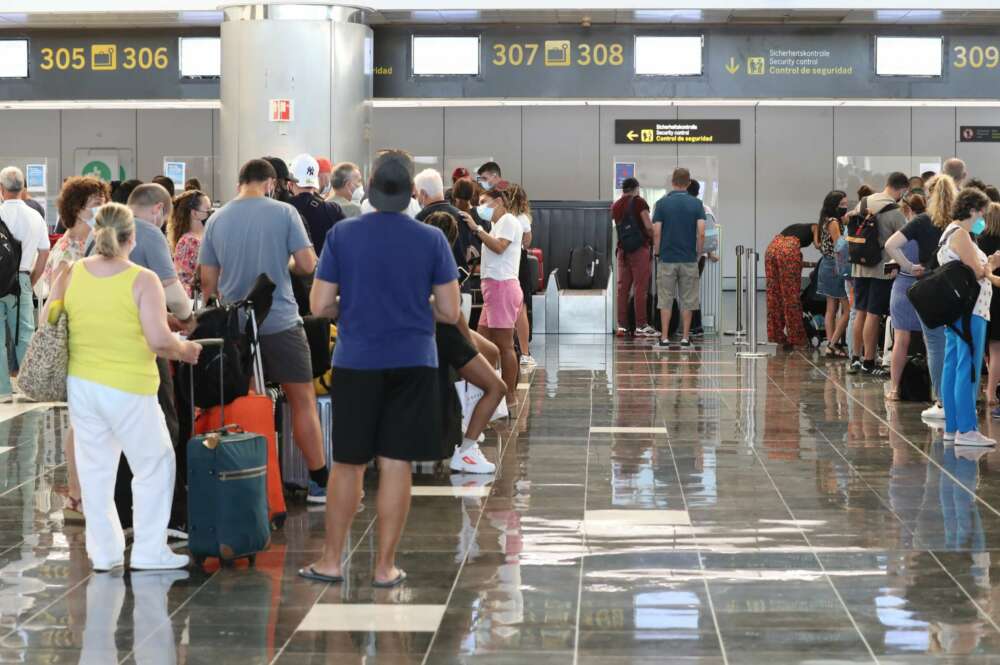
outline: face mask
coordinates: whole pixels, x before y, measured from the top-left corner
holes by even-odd
[[[363,185],[358,185],[352,193],[351,198],[352,203],[359,203],[364,200],[365,192]]]
[[[839,218],[840,217],[842,217],[847,214],[848,210],[848,207],[844,206],[843,207],[839,207],[837,210]]]
[[[91,218],[87,221],[87,225],[92,229],[96,226],[96,216],[101,207],[102,206],[96,206],[98,207],[93,207],[89,209],[91,213]]]
[[[484,180],[479,182],[480,186],[486,191],[490,191],[494,185]]]
[[[984,217],[980,216],[973,223],[970,229],[971,233],[975,235],[981,234],[985,230],[986,226]]]
[[[486,221],[491,221],[493,216],[494,209],[486,204],[482,204],[477,207],[477,213],[481,220]]]

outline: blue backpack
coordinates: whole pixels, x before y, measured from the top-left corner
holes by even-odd
[[[845,236],[842,234],[835,244],[835,254],[837,273],[841,278],[851,278],[851,264],[849,254],[849,247]]]

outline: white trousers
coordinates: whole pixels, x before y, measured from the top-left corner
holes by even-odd
[[[132,550],[132,561],[157,562],[168,552],[166,530],[170,515],[176,468],[173,450],[163,414],[155,395],[137,395],[71,376],[67,383],[69,413],[76,440],[75,452],[86,525],[86,544],[88,555],[95,567],[106,568],[123,561],[125,540],[114,502],[114,492],[120,453],[124,454],[132,470],[134,540]]]

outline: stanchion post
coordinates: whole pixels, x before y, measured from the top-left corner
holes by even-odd
[[[747,337],[747,350],[736,353],[738,358],[758,358],[768,356],[766,353],[758,352],[757,345],[757,324],[756,307],[757,273],[758,255],[754,249],[747,248],[746,253],[746,268],[745,272],[747,284],[746,323]]]
[[[737,344],[743,343],[741,339],[745,334],[745,329],[743,321],[744,264],[744,256],[746,248],[742,245],[735,246],[736,260],[736,320],[735,329],[723,332],[726,336],[737,336]]]

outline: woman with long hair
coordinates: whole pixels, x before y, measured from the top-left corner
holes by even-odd
[[[530,333],[528,311],[532,294],[534,293],[527,256],[527,249],[531,247],[532,235],[532,223],[530,203],[527,194],[521,185],[514,183],[511,187],[511,207],[509,212],[515,216],[521,224],[523,233],[521,251],[521,261],[518,278],[524,295],[524,301],[518,315],[516,326],[516,334],[521,351],[520,365],[526,368],[531,368],[538,365],[529,352]]]
[[[889,401],[898,401],[903,369],[906,363],[912,332],[920,332],[921,322],[907,295],[908,290],[918,279],[900,262],[900,271],[893,283],[890,299],[890,314],[893,330],[893,343],[890,370],[891,385],[886,395]],[[901,208],[909,224],[917,215],[925,213],[926,205],[923,197],[918,194],[909,194],[900,201]],[[907,240],[891,256],[900,255],[906,259],[910,268],[919,264],[919,247],[916,240]],[[896,233],[891,237],[902,236],[902,231]],[[887,241],[886,249],[890,248]]]
[[[825,196],[819,216],[821,262],[818,267],[817,294],[826,298],[825,328],[827,335],[826,357],[848,358],[843,341],[849,318],[845,280],[838,271],[835,246],[843,233],[843,220],[848,211],[847,194],[840,190],[833,190]]]
[[[1000,294],[1000,288],[994,286],[990,310],[990,320],[987,333],[989,355],[988,362],[988,376],[986,386],[986,396],[987,404],[993,418],[1000,418],[1000,409],[997,398],[997,387],[1000,382]],[[1000,203],[991,202],[984,216],[985,222],[985,228],[978,238],[977,243],[980,249],[988,256],[1000,250]]]
[[[958,189],[950,175],[941,174],[931,178],[926,185],[929,196],[925,213],[917,215],[896,234],[887,241],[886,252],[900,264],[901,268],[918,279],[923,276],[937,253],[942,233],[952,222],[953,207],[958,195]],[[922,412],[923,417],[930,420],[939,421],[944,419],[944,410],[940,397],[940,390],[946,341],[944,327],[929,328],[920,320],[920,325],[927,353],[927,360],[936,402]],[[918,247],[918,261],[915,265],[899,250],[908,240],[916,240]]]
[[[190,298],[197,277],[197,261],[206,222],[211,213],[211,202],[207,194],[199,190],[186,190],[174,199],[173,210],[167,225],[167,236],[173,255],[173,259],[178,278]]]
[[[992,284],[1000,281],[993,273],[1000,265],[1000,252],[988,257],[973,241],[973,236],[985,230],[984,215],[991,203],[982,191],[972,188],[965,188],[959,193],[952,211],[953,222],[945,229],[937,255],[939,264],[943,266],[953,261],[961,261],[974,273],[979,283],[979,294],[970,318],[960,317],[946,329],[945,359],[941,382],[941,393],[945,414],[944,441],[954,441],[955,445],[978,446],[993,446],[996,442],[979,432],[976,408],[976,401],[992,297]]]

